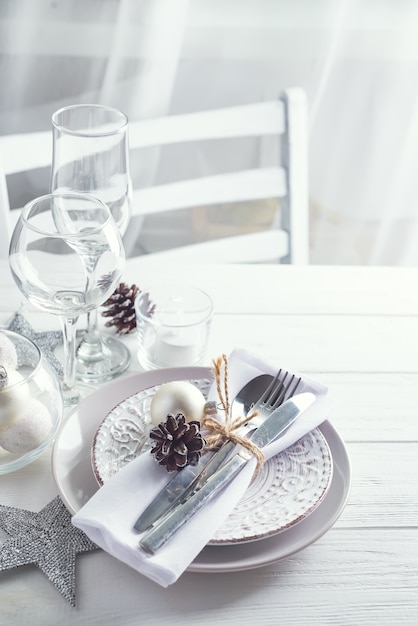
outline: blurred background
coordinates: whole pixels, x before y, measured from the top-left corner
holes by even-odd
[[[354,264],[417,265],[418,257],[418,4],[417,0],[0,0],[0,135],[51,129],[51,114],[62,106],[75,103],[99,103],[119,108],[135,120],[275,99],[284,87],[301,86],[307,93],[309,108],[310,262],[314,264]],[[253,141],[240,141],[228,151],[222,143],[204,142],[198,146],[173,146],[160,150],[143,150],[132,158],[132,176],[141,186],[173,181],[187,173],[213,175],[222,161],[232,170],[271,158]],[[208,229],[223,236],[234,226],[244,230],[269,218],[271,208],[267,202],[238,215],[233,205],[220,208],[204,207],[205,218],[193,211],[178,211],[174,216],[145,217],[141,229],[142,244],[151,251],[165,248],[175,237],[182,244],[203,240]],[[48,190],[49,170],[45,168],[30,175],[12,175],[10,182],[12,207]]]

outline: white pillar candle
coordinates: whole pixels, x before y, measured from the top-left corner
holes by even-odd
[[[199,334],[196,329],[188,329],[182,328],[174,329],[160,328],[157,334],[155,346],[155,359],[163,366],[173,367],[174,366],[185,366],[194,364],[198,358],[199,348]]]
[[[146,369],[198,365],[202,359],[205,353],[209,327],[212,315],[213,305],[211,298],[204,292],[197,288],[173,283],[157,285],[141,293],[135,300],[135,308],[137,321],[138,355],[139,363]],[[149,313],[150,302],[154,305],[153,314]]]

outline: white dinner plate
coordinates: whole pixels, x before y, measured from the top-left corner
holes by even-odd
[[[280,532],[301,521],[317,507],[326,495],[332,479],[332,457],[327,443],[321,431],[317,427],[296,442],[266,462],[232,511],[214,535],[209,544],[224,544],[254,541]],[[149,432],[152,427],[150,411],[151,400],[161,386],[156,385],[140,391],[117,405],[105,416],[93,438],[91,455],[93,471],[100,486],[140,454],[149,451],[151,447]],[[212,385],[213,377],[189,380],[206,398]]]
[[[94,436],[105,415],[121,401],[143,389],[169,381],[205,378],[209,372],[208,368],[194,367],[158,370],[136,374],[110,382],[94,392],[69,413],[57,434],[52,453],[52,466],[54,478],[63,501],[72,514],[78,511],[99,488],[91,466],[91,447]],[[315,511],[297,524],[279,534],[256,542],[224,546],[206,546],[189,567],[187,571],[202,572],[217,572],[234,571],[254,568],[269,564],[286,557],[311,544],[326,532],[336,522],[344,507],[348,496],[351,478],[349,458],[342,440],[329,422],[324,422],[320,428],[330,449],[333,460],[334,471],[328,493]]]

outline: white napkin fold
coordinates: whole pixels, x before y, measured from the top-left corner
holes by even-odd
[[[147,555],[137,545],[142,535],[132,530],[138,517],[171,476],[147,452],[127,465],[101,487],[72,519],[73,524],[85,532],[90,539],[107,552],[164,587],[175,582],[209,541],[239,500],[250,483],[255,467],[255,458],[248,462],[235,479],[179,530],[173,538],[154,555]],[[297,392],[312,391],[317,397],[316,402],[298,418],[281,438],[262,449],[267,460],[286,448],[327,419],[331,409],[327,387],[303,377]],[[229,397],[233,398],[246,382],[260,374],[275,374],[278,367],[265,362],[262,358],[246,350],[237,348],[230,354],[228,380]],[[213,387],[209,397],[216,398],[216,391]]]

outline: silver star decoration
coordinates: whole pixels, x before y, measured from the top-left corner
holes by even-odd
[[[38,513],[17,508],[0,505],[0,525],[10,537],[0,547],[0,571],[11,569],[22,565],[33,564],[39,568],[56,587],[72,606],[76,607],[75,596],[75,563],[77,554],[97,549],[96,545],[79,529],[72,525],[71,516],[58,495]]]
[[[54,351],[57,345],[61,344],[63,340],[63,336],[61,331],[56,331],[36,332],[22,314],[16,312],[8,326],[8,330],[18,333],[32,340],[39,348],[43,354],[48,360],[55,370],[58,375],[62,377],[63,371],[63,367],[56,357]]]

